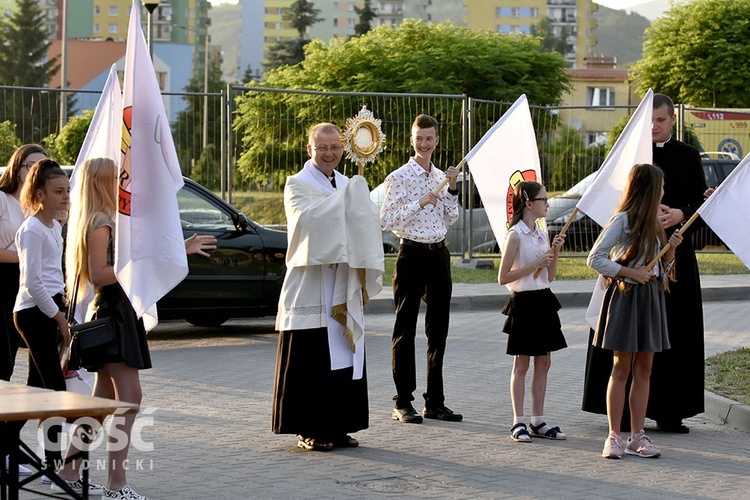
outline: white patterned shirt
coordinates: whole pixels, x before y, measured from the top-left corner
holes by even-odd
[[[458,218],[457,196],[449,193],[446,185],[439,194],[440,199],[435,206],[430,205],[420,208],[419,199],[437,188],[446,177],[444,172],[438,169],[431,163],[429,173],[412,157],[407,163],[387,176],[384,182],[385,197],[380,212],[381,230],[392,230],[398,237],[423,243],[437,243],[444,240],[448,229]]]

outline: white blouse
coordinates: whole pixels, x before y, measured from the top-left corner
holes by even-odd
[[[15,236],[19,228],[25,219],[25,215],[18,200],[11,194],[0,191],[0,249],[12,250],[16,251],[15,240]]]
[[[37,306],[47,316],[51,318],[60,310],[51,297],[63,292],[65,287],[62,269],[63,240],[60,224],[54,219],[52,228],[48,227],[36,217],[30,217],[23,222],[16,236],[16,245],[19,254],[20,274],[19,290],[14,308],[14,313]]]
[[[520,221],[510,228],[508,234],[513,231],[519,235],[520,239],[520,244],[511,269],[514,270],[525,266],[531,263],[545,253],[550,249],[549,237],[546,231],[541,228],[537,222],[533,230],[528,227],[523,221]],[[533,278],[536,271],[505,285],[510,292],[517,292],[537,290],[541,290],[550,287],[548,268],[544,268],[537,278]]]

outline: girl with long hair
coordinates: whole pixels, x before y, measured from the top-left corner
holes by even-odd
[[[593,340],[595,346],[613,351],[614,362],[607,390],[607,411],[609,431],[602,454],[604,458],[620,459],[624,453],[653,459],[662,455],[643,431],[649,392],[649,382],[654,353],[669,349],[664,294],[674,259],[675,249],[682,241],[682,235],[676,230],[669,239],[670,248],[652,269],[648,266],[668,240],[658,217],[660,202],[664,192],[664,174],[659,168],[649,164],[639,164],[632,167],[626,189],[617,210],[596,241],[588,257],[588,265],[606,278],[607,287]],[[625,399],[626,383],[631,371],[633,375],[629,397],[631,432],[624,449],[620,430]]]
[[[142,394],[138,371],[152,366],[143,323],[137,317],[126,295],[116,279],[114,267],[114,221],[117,204],[117,167],[110,158],[88,159],[76,174],[75,194],[77,201],[71,210],[70,219],[76,223],[78,230],[68,236],[66,251],[67,290],[70,297],[76,292],[76,281],[78,286],[77,297],[85,297],[91,285],[95,294],[89,312],[94,318],[112,318],[120,354],[99,360],[96,365],[83,367],[97,373],[93,396],[141,404]],[[108,481],[101,498],[137,500],[146,498],[133,490],[127,483],[127,458],[130,445],[130,437],[135,415],[128,413],[112,417],[108,431],[110,442],[108,448]],[[71,462],[57,473],[70,483],[78,480],[78,469],[75,462]],[[77,450],[71,446],[68,455]]]
[[[26,217],[20,202],[22,188],[32,165],[38,161],[47,157],[45,150],[37,144],[27,144],[18,148],[11,156],[5,170],[0,178],[0,379],[9,381],[14,371],[15,361],[21,338],[15,327],[13,317],[13,309],[19,289],[19,258],[15,243],[15,235]]]
[[[514,422],[509,434],[515,442],[531,442],[532,436],[549,439],[562,440],[566,437],[559,427],[551,427],[547,425],[543,416],[548,374],[551,363],[551,352],[567,347],[562,331],[558,311],[561,305],[550,288],[550,282],[554,279],[557,269],[559,250],[564,242],[564,236],[556,235],[551,248],[548,234],[539,221],[545,217],[549,206],[545,189],[540,183],[524,181],[515,186],[513,198],[513,213],[505,243],[497,282],[511,290],[511,294],[502,311],[508,317],[502,330],[508,334],[507,353],[515,357],[510,382],[511,397],[514,414]],[[525,379],[532,356],[534,360],[534,368],[531,381],[532,413],[530,420],[531,434],[527,428],[524,410]],[[541,268],[539,275],[534,275]]]

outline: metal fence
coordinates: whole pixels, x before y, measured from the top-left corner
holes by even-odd
[[[164,99],[183,173],[210,188],[260,222],[266,224],[284,224],[281,195],[286,175],[297,171],[307,158],[306,147],[308,130],[316,122],[329,121],[344,127],[348,118],[355,116],[364,104],[381,122],[386,138],[385,148],[375,163],[366,167],[365,175],[371,188],[382,182],[387,174],[404,163],[412,153],[409,142],[411,122],[419,113],[434,115],[440,123],[440,143],[433,159],[440,169],[455,165],[513,103],[473,99],[464,95],[328,92],[229,86],[222,93],[164,93]],[[551,194],[564,192],[599,167],[604,159],[610,129],[624,121],[636,107],[543,107],[531,105],[531,110],[536,132],[544,183]],[[66,99],[68,120],[96,107],[100,92],[36,88],[0,87],[0,161],[4,164],[16,144],[31,142],[49,143],[50,137],[61,133],[60,101]],[[730,151],[741,157],[750,149],[750,112],[743,110],[698,109],[678,105],[678,138],[693,134],[705,151]],[[340,168],[346,175],[356,174],[356,166],[346,159]]]

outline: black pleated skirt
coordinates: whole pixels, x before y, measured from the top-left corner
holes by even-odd
[[[506,353],[512,355],[541,356],[567,347],[558,313],[561,307],[559,301],[550,289],[546,289],[520,292],[513,292],[501,312],[508,316],[502,330],[509,335]]]
[[[92,367],[87,367],[87,371],[95,371],[109,363],[124,362],[127,366],[138,369],[147,369],[152,367],[146,332],[142,320],[137,317],[129,300],[118,282],[98,289],[93,300],[93,305],[95,310],[94,319],[111,317],[115,328],[115,333],[120,349],[119,354],[103,357],[97,365]]]
[[[280,332],[278,345],[272,416],[272,432],[279,434],[298,434],[308,438],[331,439],[369,427],[369,413],[366,372],[360,380],[352,380],[353,368],[332,371],[328,343],[328,333],[326,328]]]

